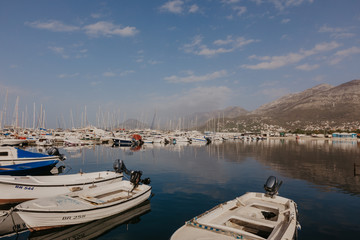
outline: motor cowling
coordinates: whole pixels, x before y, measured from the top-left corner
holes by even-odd
[[[57,156],[61,159],[59,160],[65,160],[66,158],[62,153],[61,155],[58,149],[59,148],[54,147],[52,147],[48,149],[47,152],[48,154],[53,156]]]
[[[274,176],[270,176],[267,180],[265,184],[264,183],[264,188],[266,192],[266,195],[272,197],[278,194],[278,191],[281,185],[282,185],[282,181],[278,182],[277,178]]]
[[[115,171],[115,172],[120,173],[124,172],[125,174],[130,175],[131,173],[131,171],[127,169],[123,161],[123,160],[118,159],[113,163],[113,167]]]
[[[124,172],[126,175],[130,176],[130,181],[134,186],[133,190],[134,189],[141,183],[148,185],[151,181],[150,178],[141,179],[143,173],[141,172],[143,171],[138,171],[128,170],[125,165],[123,161],[119,159],[116,159],[113,165],[115,172],[120,173]]]

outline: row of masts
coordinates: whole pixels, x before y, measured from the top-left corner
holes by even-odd
[[[32,125],[29,119],[28,105],[25,106],[25,111],[22,111],[19,115],[19,106],[20,98],[18,95],[16,98],[12,121],[8,121],[8,90],[6,90],[5,99],[2,111],[0,111],[0,129],[9,128],[20,128],[24,129],[29,128],[36,129],[43,128],[47,128],[46,121],[46,113],[44,105],[40,103],[40,110],[37,111],[35,101],[33,104]],[[126,129],[126,113],[121,114],[120,110],[109,112],[102,112],[100,106],[96,114],[96,122],[95,126],[99,128],[112,130],[112,129],[121,127]],[[88,120],[87,111],[87,107],[85,104],[84,109],[80,116],[75,116],[81,121],[74,122],[74,115],[72,109],[70,111],[70,124],[66,124],[65,118],[62,114],[56,118],[56,128],[70,129],[81,128],[91,125]],[[163,124],[163,129],[175,129],[179,130],[186,129],[193,129],[197,130],[197,117],[192,121],[187,121],[183,118],[168,120],[166,124]],[[220,115],[207,123],[206,129],[214,131],[219,131],[219,119],[221,119]],[[136,121],[136,128],[138,129],[145,128],[145,122],[148,122],[145,115],[141,114],[139,121]],[[157,121],[156,110],[149,128],[154,129],[161,129],[160,125],[160,121]],[[224,122],[224,115],[223,120]]]

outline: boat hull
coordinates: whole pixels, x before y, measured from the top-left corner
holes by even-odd
[[[0,192],[2,193],[0,196],[0,204],[18,203],[38,198],[50,197],[55,195],[62,194],[82,189],[87,189],[95,185],[100,186],[113,182],[117,182],[122,180],[123,174],[109,171],[100,171],[102,172],[72,174],[66,175],[42,176],[0,176]]]
[[[122,188],[129,181],[121,181],[121,183],[108,184],[108,185],[102,187],[100,192],[93,191],[89,189],[88,191],[79,191],[79,194],[59,195],[52,198],[45,198],[26,202],[15,207],[20,217],[23,219],[30,231],[35,231],[59,227],[84,223],[104,218],[123,212],[136,206],[149,199],[151,192],[151,187],[144,185],[138,186],[130,197],[121,197],[115,196],[111,201],[103,203],[99,198],[95,198],[100,202],[93,202],[95,197],[87,197],[84,200],[84,196],[105,195],[111,190],[117,189],[120,184]],[[131,191],[130,183],[126,187],[127,191]],[[92,201],[86,201],[90,199]]]
[[[46,173],[50,173],[50,170],[60,161],[58,160],[50,160],[46,161],[41,161],[33,162],[18,164],[10,165],[0,166],[0,175],[11,175],[15,176],[36,175],[42,175]]]
[[[0,166],[12,165],[17,164],[23,164],[33,162],[43,161],[60,160],[60,156],[48,155],[37,153],[31,152],[17,148],[13,147],[0,147]]]

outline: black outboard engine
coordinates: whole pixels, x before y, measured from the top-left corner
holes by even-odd
[[[115,172],[120,173],[125,172],[125,174],[130,175],[131,173],[132,172],[128,170],[125,165],[123,161],[119,159],[115,160],[115,161],[113,165],[113,169],[114,167]]]
[[[53,147],[52,147],[48,149],[47,152],[49,155],[55,156],[59,156],[60,160],[65,160],[66,158],[62,153],[61,155],[58,149],[59,148]]]
[[[115,172],[120,173],[124,172],[126,174],[130,176],[130,182],[134,185],[133,189],[134,189],[141,183],[149,185],[151,181],[150,178],[142,179],[141,180],[142,172],[143,171],[136,171],[128,170],[125,165],[123,161],[119,159],[116,159],[113,165]]]
[[[277,178],[273,176],[270,176],[267,180],[264,186],[264,188],[266,192],[266,196],[274,197],[274,196],[278,194],[278,191],[281,185],[282,185],[282,181],[279,182],[281,183],[278,183]]]

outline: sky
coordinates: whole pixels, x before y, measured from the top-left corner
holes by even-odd
[[[0,5],[0,118],[2,125],[16,123],[20,126],[38,126],[41,118],[47,127],[53,128],[60,127],[64,128],[77,127],[84,124],[98,125],[122,122],[131,117],[150,124],[155,114],[160,121],[167,121],[197,112],[205,112],[222,109],[231,106],[238,106],[250,111],[290,93],[300,92],[323,83],[335,86],[356,79],[360,79],[360,0],[177,0],[169,1],[153,0],[105,1],[65,0],[42,1],[1,0]]]

